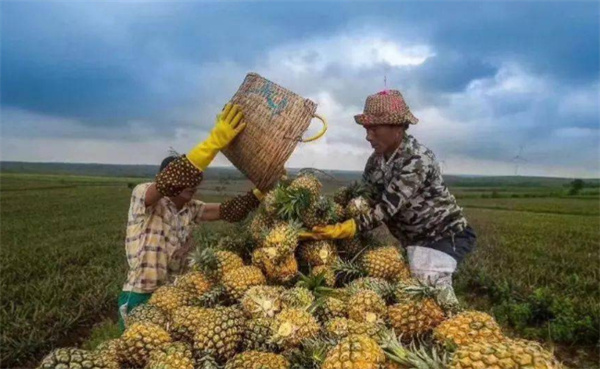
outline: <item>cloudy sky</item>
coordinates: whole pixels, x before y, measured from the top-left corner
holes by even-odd
[[[158,164],[171,147],[183,153],[209,132],[217,112],[237,89],[247,72],[256,72],[320,104],[317,111],[327,117],[331,126],[324,140],[298,146],[287,166],[361,170],[371,152],[363,129],[354,123],[353,116],[361,112],[366,96],[387,87],[401,90],[420,123],[411,129],[412,134],[435,152],[446,173],[514,175],[516,155],[520,153],[519,175],[600,177],[599,134],[599,2],[580,2],[373,2],[116,2],[13,2],[1,3],[1,159],[23,161]],[[229,165],[225,157],[218,157],[215,165]],[[315,121],[307,135],[319,129]]]

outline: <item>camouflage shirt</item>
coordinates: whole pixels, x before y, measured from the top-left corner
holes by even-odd
[[[382,224],[386,224],[390,231],[404,246],[415,245],[424,245],[461,231],[468,225],[461,209],[445,184],[438,164],[432,151],[419,143],[413,136],[405,135],[403,142],[396,152],[387,160],[381,155],[373,154],[368,160],[363,176],[363,181],[374,193],[374,205],[366,215],[360,216],[357,220],[359,231],[368,231]]]

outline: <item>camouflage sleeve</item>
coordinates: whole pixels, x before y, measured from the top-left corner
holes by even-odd
[[[428,160],[424,160],[419,156],[414,156],[405,161],[402,167],[398,168],[389,184],[384,189],[379,202],[374,205],[368,213],[361,215],[354,220],[357,222],[359,232],[364,232],[369,231],[388,221],[398,213],[404,204],[422,188],[426,180],[430,166]]]

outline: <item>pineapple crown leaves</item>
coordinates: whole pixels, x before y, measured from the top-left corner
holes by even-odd
[[[361,290],[366,289],[370,290],[378,294],[383,299],[388,303],[394,302],[395,298],[396,286],[393,284],[385,280],[381,280],[367,277],[361,285],[353,284],[352,283],[348,286],[348,290],[351,295],[356,293]]]
[[[335,207],[335,203],[333,199],[324,197],[322,196],[317,204],[317,210],[319,214],[327,220],[327,223],[334,224],[342,221],[343,219],[340,218],[336,212]]]
[[[304,341],[301,347],[292,350],[285,354],[286,357],[291,364],[291,369],[320,369],[330,349],[335,346],[336,342],[322,337],[317,338],[311,338]]]
[[[208,272],[213,271],[218,267],[218,260],[217,256],[215,252],[215,248],[211,247],[207,247],[203,248],[197,248],[191,253],[190,258],[190,267],[196,267],[200,270],[204,272]]]
[[[242,257],[248,258],[255,247],[255,245],[248,232],[246,230],[249,228],[243,229],[238,228],[240,227],[236,227],[228,234],[233,234],[234,236],[227,235],[222,237],[219,239],[215,248],[219,250],[223,250],[230,251]]]
[[[357,181],[353,181],[350,185],[339,187],[335,192],[334,198],[339,205],[345,206],[349,203],[351,199],[362,197],[369,201],[373,200],[373,189],[364,183]]]
[[[417,299],[430,298],[437,299],[440,290],[416,280],[411,282],[410,284],[403,282],[398,282],[396,285],[396,292],[401,292],[396,294],[396,298],[399,300],[403,300],[407,298],[412,299]]]
[[[324,297],[332,296],[336,294],[336,290],[333,288],[325,286],[325,272],[313,275],[306,275],[299,272],[300,280],[296,283],[296,287],[303,287],[307,289],[312,292],[314,296],[318,299]],[[316,300],[314,304],[318,304]]]
[[[378,339],[380,345],[389,359],[405,367],[416,369],[446,369],[448,366],[448,357],[446,353],[439,353],[434,346],[429,350],[420,342],[413,341],[407,346],[402,344],[393,330],[387,329],[380,331]]]
[[[357,278],[366,276],[366,271],[361,266],[356,263],[352,261],[345,261],[339,258],[337,258],[332,265],[332,269],[336,275],[336,278],[340,278],[344,283],[348,283],[348,282]]]
[[[347,187],[348,189],[348,193],[350,198],[362,197],[369,201],[371,201],[373,197],[373,189],[369,186],[362,182],[354,181],[351,185]]]
[[[312,204],[312,200],[310,192],[304,188],[293,188],[295,189],[287,188],[286,189],[280,188],[275,195],[275,205],[277,209],[277,215],[284,220],[300,220],[302,215]]]

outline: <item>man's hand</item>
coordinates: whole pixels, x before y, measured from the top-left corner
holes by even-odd
[[[333,225],[321,226],[317,226],[312,229],[312,232],[304,232],[299,235],[301,240],[315,240],[338,239],[342,239],[351,238],[355,236],[357,229],[356,223],[354,219],[350,219],[342,223],[338,223]]]
[[[186,155],[190,162],[200,170],[203,171],[208,167],[218,152],[228,146],[246,126],[246,123],[241,123],[243,116],[241,106],[228,103],[220,114],[217,115],[215,125],[208,138],[194,148]]]

